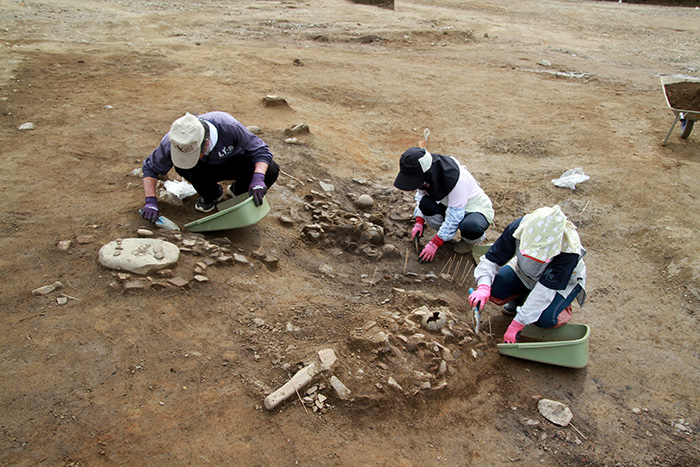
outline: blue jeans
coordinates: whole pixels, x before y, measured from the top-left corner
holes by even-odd
[[[502,305],[516,299],[520,299],[523,304],[530,292],[510,266],[506,265],[501,268],[497,274],[492,285],[491,292],[491,300],[498,305]],[[543,311],[538,320],[534,323],[541,328],[545,329],[554,327],[557,323],[559,314],[571,304],[581,290],[581,285],[577,285],[566,298],[557,292],[552,301]]]

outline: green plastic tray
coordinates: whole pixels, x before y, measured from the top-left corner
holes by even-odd
[[[217,204],[218,212],[184,225],[188,230],[194,232],[202,232],[234,229],[249,226],[255,224],[267,216],[270,211],[270,207],[266,197],[264,197],[262,205],[258,207],[255,206],[253,198],[245,193]]]
[[[477,265],[478,265],[482,256],[485,255],[488,250],[488,249],[494,244],[491,243],[487,244],[475,245],[472,249],[472,255]]]
[[[523,359],[554,365],[580,369],[585,367],[588,362],[590,329],[588,325],[568,323],[558,328],[543,329],[533,325],[526,326],[521,333],[520,338],[523,342],[512,344],[501,343],[497,345],[500,354]]]

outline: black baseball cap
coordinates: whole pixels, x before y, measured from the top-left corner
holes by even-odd
[[[426,155],[426,150],[419,147],[412,147],[404,152],[400,158],[400,171],[395,180],[394,185],[397,188],[404,191],[412,191],[418,189],[425,181],[425,175],[419,159]]]

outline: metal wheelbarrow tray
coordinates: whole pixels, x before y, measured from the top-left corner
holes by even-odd
[[[662,144],[665,146],[676,124],[681,121],[681,138],[685,139],[690,135],[695,120],[700,120],[700,108],[692,109],[683,109],[675,108],[672,104],[668,94],[668,86],[681,83],[688,83],[693,86],[697,86],[700,91],[700,78],[665,76],[661,78],[661,82],[667,104],[676,116]]]

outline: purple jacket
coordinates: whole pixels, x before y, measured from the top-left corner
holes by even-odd
[[[210,166],[219,165],[233,158],[253,158],[253,163],[264,162],[269,164],[272,160],[273,156],[265,142],[257,136],[253,134],[242,124],[226,112],[215,111],[199,115],[199,117],[214,125],[217,135],[209,135],[212,141],[216,138],[214,147],[200,159]],[[173,166],[171,158],[171,144],[167,133],[162,139],[158,147],[143,161],[143,176],[156,178],[160,175],[165,175]]]

